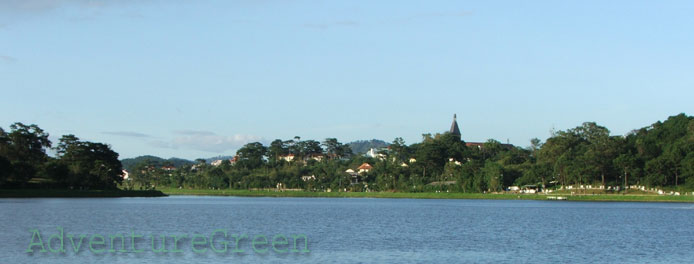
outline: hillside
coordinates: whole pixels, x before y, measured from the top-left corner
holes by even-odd
[[[376,139],[372,139],[370,140],[359,140],[348,143],[347,143],[351,148],[353,153],[356,154],[364,154],[372,148],[379,148],[386,147],[390,144],[382,140]]]
[[[168,164],[178,167],[194,164],[196,162],[188,160],[174,157],[168,159],[164,159],[156,156],[148,155],[144,156],[140,156],[135,158],[129,158],[121,160],[124,169],[130,170],[139,163],[147,161],[151,162],[157,166],[162,166]]]

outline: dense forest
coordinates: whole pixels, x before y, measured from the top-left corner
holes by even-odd
[[[36,125],[27,125],[20,123],[11,124],[9,134],[0,127],[0,188],[23,188],[37,186],[59,188],[86,189],[115,189],[122,181],[122,166],[117,154],[107,144],[82,141],[73,135],[65,135],[60,138],[58,145],[52,148],[57,152],[56,157],[49,157],[45,151],[53,146],[48,134]]]
[[[142,162],[131,172],[130,186],[198,188],[232,188],[239,189],[284,187],[319,191],[340,190],[407,191],[411,192],[443,190],[465,192],[501,191],[512,185],[560,186],[579,185],[610,186],[621,189],[634,185],[662,188],[693,190],[694,186],[694,118],[681,114],[631,132],[624,136],[611,136],[608,129],[593,122],[586,122],[575,128],[555,132],[544,142],[538,139],[531,139],[529,148],[509,147],[494,140],[489,140],[481,146],[467,147],[464,141],[449,133],[424,135],[421,142],[408,145],[400,138],[396,138],[387,148],[381,148],[379,157],[368,157],[354,154],[349,144],[342,144],[332,137],[320,142],[313,140],[301,141],[299,137],[288,140],[277,139],[267,146],[257,142],[250,143],[238,150],[236,159],[226,160],[215,166],[200,160],[197,164],[172,170],[161,169],[161,164]],[[348,168],[354,171],[365,162],[373,167],[357,175],[347,173]]]
[[[491,139],[480,146],[468,146],[458,137],[449,133],[423,135],[421,142],[407,145],[400,137],[381,149],[375,157],[356,155],[350,145],[341,143],[336,138],[328,138],[322,141],[294,139],[273,141],[267,146],[257,142],[247,144],[238,150],[234,158],[224,160],[214,165],[201,159],[193,163],[159,159],[154,157],[131,161],[128,179],[123,180],[121,174],[122,165],[108,145],[81,141],[73,135],[63,136],[56,147],[57,157],[48,157],[44,151],[52,146],[47,134],[35,125],[13,124],[8,134],[0,128],[0,182],[2,186],[20,186],[37,179],[42,179],[56,186],[75,188],[113,188],[117,186],[128,189],[175,188],[253,189],[280,188],[320,191],[335,190],[420,192],[424,191],[497,192],[513,185],[535,185],[550,188],[574,185],[610,186],[621,189],[635,185],[676,190],[694,190],[694,118],[683,113],[621,136],[610,135],[609,129],[592,122],[586,122],[574,128],[555,132],[544,142],[538,139],[531,139],[529,147],[512,147]],[[369,169],[358,170],[365,163],[370,165]]]

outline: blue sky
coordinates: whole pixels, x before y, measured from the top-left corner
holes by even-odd
[[[232,154],[247,142],[299,137],[320,140],[333,136],[343,142],[375,138],[389,141],[402,136],[408,144],[419,142],[422,134],[447,131],[455,112],[465,141],[484,141],[490,138],[526,147],[532,137],[547,139],[551,129],[564,130],[592,120],[620,135],[682,112],[692,115],[694,92],[694,15],[694,1],[231,1],[179,1],[0,0],[0,126],[6,130],[14,122],[35,123],[50,133],[55,143],[62,134],[74,134],[85,140],[108,143],[124,158],[148,154],[166,157],[198,158]]]

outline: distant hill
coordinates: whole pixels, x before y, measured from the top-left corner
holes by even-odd
[[[124,169],[131,170],[138,164],[142,162],[148,161],[152,163],[156,166],[162,166],[167,163],[171,163],[174,167],[182,167],[188,165],[192,165],[196,163],[196,161],[172,157],[174,158],[165,159],[160,157],[149,155],[145,155],[134,158],[128,158],[121,160]],[[390,144],[382,140],[374,139],[369,140],[360,140],[347,143],[351,148],[354,154],[364,154],[371,148],[379,148],[386,147]],[[217,156],[204,159],[208,164],[216,160],[221,160],[232,159],[234,156]]]
[[[217,157],[212,157],[205,159],[207,163],[210,163],[217,160],[226,160],[233,159],[234,156],[215,156]]]
[[[351,148],[353,153],[356,154],[362,154],[367,152],[371,148],[381,148],[386,147],[390,144],[382,140],[374,139],[370,139],[372,140],[359,140],[348,143],[347,143]]]
[[[191,165],[196,162],[179,158],[175,158],[164,159],[156,156],[148,155],[141,156],[134,158],[129,158],[121,160],[124,169],[130,170],[134,167],[141,162],[147,161],[151,162],[157,166],[162,166],[167,163],[171,163],[174,167],[181,167],[187,165]]]

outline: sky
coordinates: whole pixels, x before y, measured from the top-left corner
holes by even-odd
[[[234,154],[244,144],[257,141],[266,144],[275,139],[324,139],[332,136],[343,142],[376,138],[390,142],[400,136],[409,144],[420,142],[423,134],[448,131],[455,113],[464,141],[477,142],[492,139],[528,147],[530,138],[548,139],[552,130],[567,130],[588,121],[607,127],[613,135],[621,135],[680,113],[694,114],[694,33],[694,1],[274,1],[270,0],[240,1],[125,0],[119,1],[77,0],[0,0],[0,126],[7,131],[12,123],[36,124],[49,133],[55,145],[62,134],[73,134],[86,141],[108,143],[123,158],[151,155],[192,159]]]

